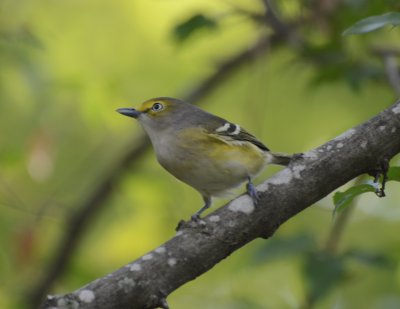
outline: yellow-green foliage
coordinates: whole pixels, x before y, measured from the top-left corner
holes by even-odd
[[[142,131],[137,123],[116,113],[115,108],[134,106],[151,97],[162,96],[181,97],[214,71],[217,64],[248,47],[268,31],[254,21],[239,14],[228,15],[236,7],[256,13],[262,12],[262,1],[96,0],[41,1],[27,0],[23,1],[7,0],[0,3],[0,308],[21,308],[24,296],[44,276],[66,230],[65,221],[84,202],[105,176],[137,141]],[[328,140],[374,115],[395,100],[388,84],[367,80],[354,92],[344,75],[325,83],[315,82],[319,67],[300,57],[297,48],[284,42],[280,48],[272,47],[265,55],[246,62],[200,103],[203,108],[241,125],[254,134],[272,150],[282,152],[304,152]],[[101,210],[96,213],[66,271],[54,286],[53,293],[68,292],[137,258],[174,235],[174,228],[180,219],[187,219],[203,203],[197,192],[168,175],[156,162],[153,152],[149,151],[113,183],[113,193]],[[268,247],[271,241],[257,240],[222,262],[208,273],[174,292],[169,299],[171,308],[296,308],[305,302],[308,286],[304,267],[309,254],[322,248],[332,225],[333,202],[328,198],[292,219],[278,230],[274,238],[279,245]],[[344,278],[320,300],[318,308],[331,308],[340,303],[345,308],[393,308],[400,305],[400,248],[397,236],[400,218],[398,184],[390,183],[387,189],[387,198],[379,199],[372,195],[362,197],[341,240],[339,253],[350,251],[365,252],[388,261],[384,266],[372,263],[361,263],[355,258],[346,263]],[[345,48],[354,62],[362,58],[381,66],[366,50],[370,45],[398,42],[399,29],[362,37],[345,38]],[[217,29],[200,31],[179,45],[173,38],[173,28],[198,12],[220,20]],[[309,12],[297,1],[281,1],[285,19]],[[301,33],[317,45],[325,45],[333,39],[316,27]],[[272,166],[256,179],[256,184],[279,169]],[[337,27],[348,26],[355,20],[348,16],[347,24],[338,18]],[[296,239],[288,248],[278,243]],[[221,205],[223,201],[217,201],[213,207]]]

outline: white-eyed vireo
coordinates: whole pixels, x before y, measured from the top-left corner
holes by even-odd
[[[129,108],[121,108],[116,111],[122,114],[137,119],[150,138],[160,164],[169,172],[180,180],[196,189],[202,195],[205,205],[191,217],[193,221],[199,219],[201,213],[210,207],[212,197],[221,195],[247,181],[247,192],[257,206],[258,197],[257,192],[252,182],[252,178],[260,172],[268,163],[286,165],[290,162],[291,156],[283,154],[273,153],[261,142],[252,135],[238,125],[229,122],[224,119],[211,114],[195,106],[174,98],[164,97],[160,97],[144,101],[139,109]]]

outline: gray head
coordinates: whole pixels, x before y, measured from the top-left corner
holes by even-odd
[[[217,117],[210,114],[193,105],[174,98],[166,97],[159,97],[157,98],[150,99],[142,103],[140,107],[136,109],[132,108],[121,108],[117,110],[120,113],[127,116],[135,118],[139,121],[147,133],[150,135],[155,132],[159,132],[173,130],[179,130],[186,127],[200,125],[206,123],[212,119]]]

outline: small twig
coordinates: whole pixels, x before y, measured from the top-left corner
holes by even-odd
[[[331,254],[331,255],[337,253],[338,245],[343,234],[344,230],[356,204],[357,198],[354,198],[351,204],[347,206],[344,210],[338,213],[334,218],[333,226],[332,227],[327,238],[325,245],[322,251]],[[364,177],[360,175],[355,181],[354,185],[358,185],[361,184]]]
[[[65,225],[67,229],[62,240],[60,240],[58,249],[55,251],[55,255],[46,270],[42,271],[45,275],[36,284],[34,289],[29,296],[28,304],[33,308],[37,308],[44,296],[50,288],[54,281],[62,274],[79,243],[81,237],[86,231],[90,225],[90,223],[100,211],[108,197],[112,192],[114,182],[121,176],[130,162],[134,162],[147,150],[148,141],[143,138],[137,145],[122,158],[118,165],[114,167],[89,197],[67,220]]]
[[[263,0],[262,2],[264,5],[266,11],[264,20],[266,24],[270,26],[274,31],[277,34],[281,36],[286,38],[286,39],[292,46],[299,47],[303,45],[303,38],[299,36],[294,25],[290,23],[282,21],[282,20],[278,15],[274,6],[272,0]]]
[[[400,96],[400,77],[397,59],[400,55],[400,50],[395,48],[375,48],[371,51],[382,58],[385,70],[386,75],[389,83],[397,96]]]
[[[266,10],[265,17],[266,22],[274,29],[276,33],[280,33],[286,35],[290,32],[290,29],[286,23],[282,22],[282,21],[278,16],[274,7],[271,1],[272,0],[264,0],[262,1],[264,5]]]
[[[379,162],[378,166],[372,173],[374,177],[374,183],[377,184],[376,190],[375,193],[378,197],[385,197],[385,187],[387,180],[388,179],[387,174],[389,167],[389,161],[386,157]],[[379,181],[382,176],[382,179],[381,188],[379,188]]]

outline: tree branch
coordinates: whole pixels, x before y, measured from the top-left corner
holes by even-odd
[[[113,191],[112,189],[125,172],[127,167],[138,161],[149,145],[148,139],[143,135],[139,140],[104,178],[95,189],[88,197],[66,221],[66,232],[60,241],[59,248],[55,251],[55,255],[51,260],[46,270],[41,272],[45,274],[35,286],[29,297],[28,303],[33,308],[37,308],[48,291],[56,279],[62,275],[72,255],[79,243],[79,239],[85,232],[90,225],[89,223],[93,220],[100,211]],[[260,57],[271,44],[276,44],[282,42],[285,38],[279,35],[273,35],[264,37],[258,41],[251,47],[241,52],[219,65],[215,72],[201,82],[184,96],[184,100],[194,104],[209,94],[228,78],[233,72],[250,59]]]
[[[280,225],[348,181],[359,175],[370,172],[383,160],[390,159],[400,151],[400,100],[398,102],[375,117],[296,159],[286,168],[257,187],[261,197],[260,204],[256,209],[247,195],[242,195],[209,215],[197,224],[192,224],[177,233],[174,237],[151,252],[108,275],[94,281],[71,293],[60,296],[49,296],[41,308],[61,307],[72,308],[143,308],[168,307],[165,300],[168,295],[180,286],[204,273],[236,250],[258,237],[269,238]]]

